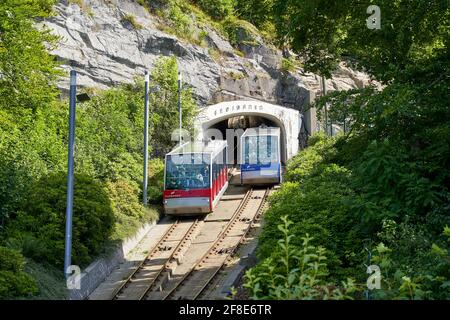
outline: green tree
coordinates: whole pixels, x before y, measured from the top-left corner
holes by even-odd
[[[26,110],[35,110],[40,107],[44,107],[55,99],[57,91],[54,85],[58,73],[56,69],[57,64],[53,57],[47,51],[54,46],[56,39],[46,28],[39,30],[35,27],[35,20],[47,17],[51,14],[52,6],[55,0],[5,0],[0,3],[0,109],[5,109],[20,115]]]
[[[273,22],[273,16],[272,9],[273,11],[274,0],[241,0],[237,2],[236,9],[237,13],[241,18],[246,20],[250,22],[259,28],[261,28],[265,26],[267,22]]]
[[[235,0],[195,0],[195,2],[199,4],[202,9],[212,17],[216,19],[222,19],[232,14],[236,5],[237,1]]]
[[[450,28],[448,24],[449,18],[449,2],[445,0],[432,1],[410,0],[381,0],[374,3],[381,8],[381,30],[372,30],[366,27],[366,19],[370,16],[366,13],[367,7],[372,3],[355,0],[337,1],[317,0],[275,0],[274,11],[275,20],[277,27],[279,41],[292,47],[301,54],[305,61],[305,65],[309,70],[319,72],[330,77],[330,72],[344,55],[352,58],[352,62],[361,67],[382,81],[387,81],[399,77],[400,73],[418,64],[422,64],[428,59],[441,56],[446,54],[444,48],[448,46]]]
[[[152,140],[153,154],[157,157],[162,157],[177,143],[172,140],[172,133],[179,127],[178,100],[178,88],[177,84],[178,74],[178,65],[175,57],[161,57],[156,63],[151,75],[152,86],[158,88],[155,92],[151,94],[150,102],[152,107],[152,125],[155,129],[152,135]],[[183,84],[182,97],[183,128],[194,134],[193,120],[197,114],[198,110],[193,97],[191,88]]]
[[[14,250],[0,246],[0,299],[11,299],[19,297],[28,297],[38,293],[38,288],[35,280],[31,276],[24,272],[25,260],[23,256],[18,252]]]
[[[62,267],[64,258],[64,243],[67,178],[65,172],[51,174],[42,178],[34,184],[31,193],[24,203],[16,219],[9,224],[7,229],[10,242],[19,243],[24,255],[38,262],[47,262],[58,267]],[[73,263],[85,266],[97,255],[101,252],[106,241],[111,236],[115,219],[111,202],[104,186],[96,180],[84,175],[75,175],[75,180],[73,216]]]

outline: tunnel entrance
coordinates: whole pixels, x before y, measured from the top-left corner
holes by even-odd
[[[230,164],[238,165],[239,149],[239,143],[240,135],[248,128],[253,128],[262,126],[271,127],[279,127],[275,122],[261,116],[253,115],[240,115],[238,116],[234,116],[227,119],[222,120],[210,126],[208,129],[216,129],[220,131],[222,135],[223,139],[227,139],[229,143],[232,142],[228,139],[232,138],[233,144],[229,145],[228,156],[228,160]],[[227,129],[235,130],[236,134],[232,137],[227,137]],[[217,138],[214,136],[210,136],[212,140]]]
[[[280,145],[281,161],[284,165],[287,160],[294,156],[299,151],[299,137],[302,120],[299,111],[294,109],[255,100],[249,101],[237,100],[223,102],[202,108],[196,119],[196,140],[222,139],[226,139],[229,144],[228,153],[228,164],[236,164],[239,159],[239,139],[247,128],[264,126],[280,128]]]

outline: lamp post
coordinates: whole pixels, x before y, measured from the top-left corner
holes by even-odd
[[[65,242],[65,249],[64,272],[67,279],[70,275],[69,272],[69,268],[71,265],[72,234],[73,199],[74,181],[74,150],[75,128],[76,104],[76,79],[77,75],[75,70],[71,70],[70,75],[70,94],[69,117],[69,135],[68,158],[67,192],[66,219]]]
[[[178,73],[178,102],[179,120],[179,140],[180,146],[182,143],[182,103],[181,99],[182,81],[182,75],[180,70]]]
[[[147,194],[148,182],[148,137],[149,115],[149,80],[150,76],[147,70],[145,73],[145,88],[144,111],[144,157],[143,180],[143,204],[146,205],[148,204]]]
[[[325,134],[328,135],[328,103],[325,103],[325,108],[324,112],[325,120]],[[326,80],[324,76],[322,76],[322,88],[323,96],[326,96],[327,92],[326,84]]]

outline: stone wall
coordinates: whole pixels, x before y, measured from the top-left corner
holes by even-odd
[[[242,99],[255,99],[281,105],[303,111],[309,102],[310,92],[317,92],[320,87],[319,76],[305,72],[300,69],[292,73],[287,73],[280,70],[282,55],[280,51],[258,38],[256,44],[249,45],[245,44],[239,45],[239,51],[245,55],[240,57],[227,40],[211,29],[207,29],[206,46],[195,46],[157,29],[159,18],[151,15],[139,3],[129,0],[83,0],[83,9],[76,4],[69,4],[68,0],[61,0],[55,7],[56,15],[43,23],[62,39],[54,53],[62,63],[62,67],[68,72],[71,67],[78,71],[80,85],[86,87],[108,88],[121,83],[133,81],[135,77],[143,75],[145,69],[151,69],[156,59],[161,56],[176,56],[183,74],[183,78],[193,89],[196,99],[200,106],[231,100],[235,95]],[[330,91],[360,87],[369,84],[368,76],[342,66],[333,78],[327,82]],[[142,28],[138,30],[122,20],[125,15],[133,15]],[[68,76],[58,84],[62,90],[68,90]],[[210,56],[211,49],[221,53],[220,58]]]

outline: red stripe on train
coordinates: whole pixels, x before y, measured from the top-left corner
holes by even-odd
[[[211,189],[194,189],[190,190],[164,190],[164,197],[165,199],[172,198],[193,197],[207,197],[209,198],[211,194]]]

